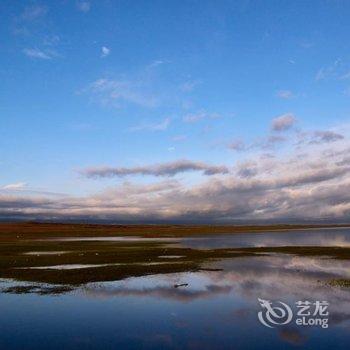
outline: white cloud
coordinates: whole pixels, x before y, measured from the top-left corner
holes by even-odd
[[[103,58],[107,57],[110,53],[111,51],[108,47],[104,46],[101,48],[101,57]]]
[[[27,48],[23,50],[23,53],[27,56],[34,59],[50,60],[53,58],[58,55],[54,51],[48,50],[42,50],[35,48]]]
[[[163,60],[155,60],[150,64],[149,63],[148,68],[154,68],[159,66],[165,63]]]
[[[27,183],[23,182],[17,182],[19,183],[14,183],[6,185],[1,188],[4,190],[20,190],[24,189],[27,185]]]

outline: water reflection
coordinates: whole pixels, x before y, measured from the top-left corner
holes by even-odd
[[[306,230],[263,233],[250,233],[238,234],[212,235],[197,237],[186,237],[181,240],[181,246],[200,249],[208,249],[234,247],[242,248],[243,247],[266,247],[289,246],[327,246],[350,247],[350,229],[340,229]]]
[[[331,279],[350,279],[350,260],[312,256],[298,256],[283,254],[272,254],[265,256],[240,257],[203,261],[201,270],[131,277],[118,281],[92,283],[70,286],[54,285],[6,280],[0,280],[0,349],[7,349],[202,349],[294,349],[298,347],[304,349],[347,349],[350,339],[350,289],[328,284]],[[310,245],[349,246],[349,240],[346,231],[338,230],[334,232],[298,232],[267,235],[249,235],[221,236],[213,241],[209,237],[183,238],[181,244],[193,247],[241,247],[267,245]],[[300,300],[325,300],[329,302],[330,321],[328,329],[313,327],[298,327],[293,323],[270,330],[258,322],[257,313],[260,309],[257,298],[283,301],[291,305]]]
[[[63,347],[73,349],[79,347],[136,349],[141,347],[148,349],[179,349],[208,348],[231,349],[233,344],[246,348],[265,348],[269,342],[271,348],[302,346],[309,348],[327,348],[328,339],[332,339],[333,348],[345,349],[350,337],[350,294],[348,289],[332,287],[326,283],[329,279],[350,275],[350,261],[276,255],[267,257],[252,257],[228,259],[210,264],[212,268],[221,268],[223,271],[204,271],[147,276],[114,282],[93,283],[80,287],[73,292],[68,291],[54,300],[49,296],[1,294],[0,301],[2,311],[1,318],[1,335],[6,329],[7,335],[1,337],[2,345],[16,344],[5,349],[20,348],[20,344],[31,337],[27,329],[33,329],[37,341],[27,348],[43,348],[41,341],[54,341],[53,349]],[[257,298],[265,298],[271,300],[282,300],[292,305],[296,300],[327,300],[330,304],[330,329],[298,327],[291,325],[271,330],[258,323],[257,318],[258,305]],[[2,281],[2,288],[8,287],[14,282]],[[185,287],[174,288],[174,284],[189,283]],[[45,335],[38,333],[37,329],[45,331]]]

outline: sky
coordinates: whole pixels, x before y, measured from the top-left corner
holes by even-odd
[[[35,1],[1,0],[0,8],[0,220],[20,220],[154,223],[163,222],[189,223],[318,222],[350,222],[350,2],[339,0],[312,1],[186,0],[179,1],[73,0]]]

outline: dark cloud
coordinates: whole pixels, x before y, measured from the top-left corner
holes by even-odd
[[[246,162],[244,163],[243,163],[238,166],[237,175],[242,178],[249,178],[254,176],[257,175],[258,171],[257,164],[254,162]]]
[[[314,137],[313,140],[310,141],[310,143],[318,144],[323,143],[329,143],[337,141],[344,139],[344,136],[338,133],[331,131],[317,131],[314,133]]]
[[[290,113],[288,113],[275,118],[272,121],[271,127],[273,131],[279,131],[279,132],[288,130],[289,129],[295,124],[296,120],[296,119],[294,115]]]
[[[201,162],[197,162],[186,160],[179,160],[173,162],[143,166],[131,167],[101,167],[89,168],[82,171],[85,176],[92,178],[112,177],[116,176],[121,177],[129,175],[142,175],[165,176],[174,176],[177,174],[192,171],[202,171],[205,175],[226,174],[230,171],[226,166],[216,166]]]

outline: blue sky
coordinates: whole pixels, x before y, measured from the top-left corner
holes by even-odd
[[[0,91],[0,199],[7,203],[10,197],[17,205],[4,205],[3,217],[12,217],[24,199],[33,203],[18,211],[22,217],[48,218],[67,215],[97,217],[102,211],[110,220],[124,218],[117,208],[129,208],[124,214],[141,221],[148,217],[179,220],[192,210],[193,206],[188,198],[200,194],[202,208],[208,208],[209,220],[258,219],[305,219],[291,204],[276,217],[270,209],[255,209],[253,197],[244,203],[253,209],[246,216],[230,205],[242,199],[236,192],[226,199],[228,204],[217,213],[215,195],[204,197],[203,190],[220,184],[225,188],[275,179],[295,171],[288,166],[305,155],[304,162],[295,168],[316,171],[312,163],[323,160],[323,171],[335,169],[343,159],[330,158],[326,163],[324,153],[334,151],[343,158],[347,154],[350,105],[350,66],[349,27],[350,3],[346,1],[177,1],[4,1],[0,5],[0,78],[2,87]],[[171,203],[172,193],[146,192],[145,197],[118,202],[112,212],[105,208],[112,199],[104,194],[129,190],[124,196],[128,198],[134,190],[160,184],[184,196],[174,208]],[[326,213],[311,212],[306,219],[329,218],[340,221],[349,216],[349,202],[343,198],[336,208],[332,206]],[[57,210],[64,205],[59,201],[96,201],[96,195],[102,204],[90,211],[82,205],[79,213]],[[307,193],[327,184],[318,182],[297,187]],[[157,212],[156,206],[140,207],[134,204],[147,201],[164,206],[165,213]],[[45,199],[54,202],[55,210],[32,204]],[[335,195],[332,181],[339,182],[339,178],[330,178],[330,197]],[[275,194],[284,196],[292,190],[288,186]],[[211,166],[225,167],[225,171],[211,172]],[[346,186],[349,179],[347,171],[340,176]],[[199,208],[193,215],[203,218],[206,214]],[[267,165],[266,159],[274,159],[274,164]],[[261,200],[269,201],[266,192]]]

